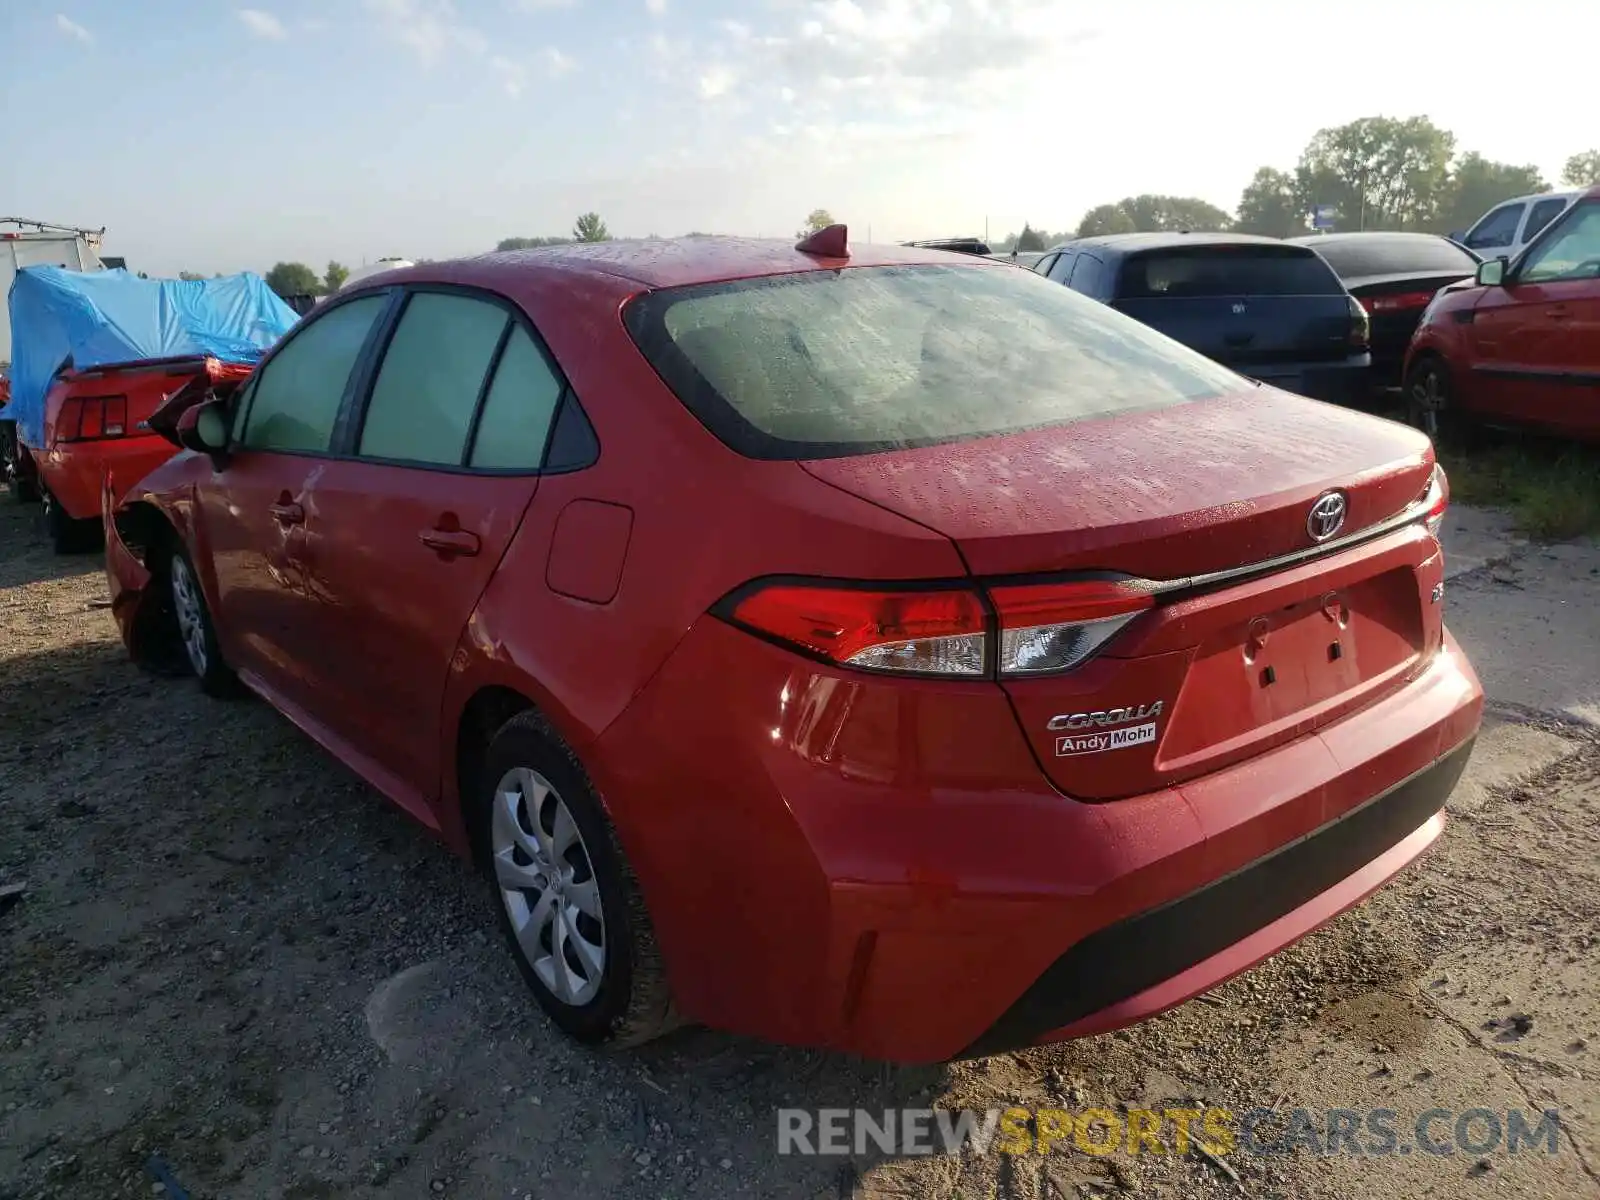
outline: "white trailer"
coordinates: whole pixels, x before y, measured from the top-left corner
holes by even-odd
[[[0,218],[0,295],[7,296],[16,273],[24,267],[53,266],[76,271],[97,271],[104,268],[98,253],[105,229],[89,230],[18,218]],[[0,365],[11,362],[11,335],[8,303],[0,313]]]
[[[8,375],[12,352],[9,292],[16,274],[25,267],[54,266],[73,271],[97,271],[105,269],[98,253],[105,231],[79,228],[15,217],[0,218],[0,376]],[[17,439],[14,423],[0,417],[0,476],[10,483],[15,500],[30,500],[37,497],[31,460]],[[8,398],[9,388],[0,387],[0,409]]]

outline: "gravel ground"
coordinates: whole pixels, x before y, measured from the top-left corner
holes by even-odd
[[[536,1011],[495,932],[488,889],[416,827],[260,703],[207,701],[190,682],[145,675],[127,663],[107,612],[98,560],[52,558],[30,510],[0,498],[0,884],[27,884],[0,918],[0,1197],[150,1197],[153,1152],[194,1197],[797,1197],[1095,1197],[1600,1196],[1600,851],[1600,741],[1587,725],[1517,706],[1491,721],[1455,798],[1449,831],[1426,859],[1360,909],[1218,991],[1131,1031],[1021,1054],[934,1068],[894,1068],[689,1030],[632,1055],[601,1057],[566,1045]],[[1164,1154],[803,1158],[775,1154],[776,1107],[1160,1107],[1192,1100],[1231,1107],[1394,1107],[1403,1118],[1429,1108],[1560,1108],[1564,1127],[1556,1154],[1351,1157]],[[1515,586],[1537,593],[1537,571],[1526,570]]]

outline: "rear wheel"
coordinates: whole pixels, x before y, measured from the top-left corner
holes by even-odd
[[[668,1031],[676,1023],[654,933],[638,886],[611,825],[578,760],[538,714],[525,712],[509,720],[491,740],[480,779],[488,815],[482,823],[486,869],[495,890],[500,923],[521,971],[542,1009],[566,1034],[581,1042],[618,1048],[640,1044]]]
[[[222,697],[234,695],[238,690],[237,677],[223,660],[201,586],[191,561],[181,546],[173,546],[166,561],[167,584],[174,625],[185,659],[207,695]]]
[[[10,422],[0,422],[0,467],[9,486],[14,500],[19,503],[37,502],[42,497],[31,472],[31,465],[24,457],[16,438],[14,424]]]
[[[98,548],[102,524],[97,520],[81,520],[72,518],[49,491],[43,491],[41,497],[43,503],[46,528],[55,553],[61,555],[82,553]]]

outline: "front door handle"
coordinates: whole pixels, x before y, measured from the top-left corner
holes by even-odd
[[[305,512],[303,506],[298,503],[281,501],[270,506],[270,511],[274,519],[281,525],[289,526],[303,524],[305,519]]]
[[[441,557],[474,556],[479,553],[481,543],[477,535],[467,530],[434,528],[421,531],[419,537],[422,544],[439,553]]]
[[[1565,305],[1557,305],[1546,309],[1548,319],[1559,320],[1565,319],[1570,315],[1570,311]]]

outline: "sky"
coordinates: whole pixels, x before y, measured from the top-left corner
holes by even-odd
[[[1600,40],[1600,5],[1579,0],[1524,0],[1510,8],[1412,0],[1342,0],[1335,4],[1162,0],[744,0],[249,0],[4,0],[1,6],[0,214],[108,228],[103,249],[154,275],[267,269],[279,260],[356,265],[386,256],[441,258],[487,251],[502,237],[567,234],[578,213],[597,210],[617,237],[707,232],[790,237],[817,206],[877,241],[1074,227],[1088,208],[1142,191],[1197,196],[1231,211],[1257,166],[1291,168],[1314,131],[1361,117],[1426,115],[1458,136],[1458,149],[1537,166],[1554,182],[1567,156],[1600,143],[1588,58]]]

